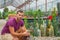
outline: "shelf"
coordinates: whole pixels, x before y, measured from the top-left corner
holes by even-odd
[[[34,20],[34,18],[30,17],[28,17],[27,20]],[[40,17],[43,18],[45,20],[49,19],[46,17]],[[38,20],[38,18],[35,19]],[[24,21],[24,18],[23,19]]]

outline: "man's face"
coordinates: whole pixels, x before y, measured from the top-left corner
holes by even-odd
[[[18,19],[22,19],[24,15],[24,13],[22,13],[18,12],[17,17]]]

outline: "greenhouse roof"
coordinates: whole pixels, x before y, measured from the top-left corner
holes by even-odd
[[[25,9],[28,10],[29,8],[29,4],[27,4],[26,5],[27,1],[29,2],[30,1],[30,9],[35,9],[36,7],[36,1],[34,0],[4,0],[0,0],[0,9],[5,7],[6,6],[10,6],[20,9],[18,8],[25,10]],[[59,3],[60,1],[60,0],[47,0],[47,10],[49,10],[53,7],[56,7],[58,1]],[[42,9],[44,12],[45,8],[45,4],[46,0],[38,0],[37,3],[37,5],[38,9]],[[25,2],[26,2],[26,3],[25,3]]]

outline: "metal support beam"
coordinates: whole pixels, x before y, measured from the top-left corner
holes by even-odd
[[[39,0],[36,0],[36,10],[37,8],[37,1]]]
[[[15,8],[18,9],[19,7],[19,9],[26,5],[27,4],[28,4],[33,0],[28,0],[26,1],[22,4]]]
[[[47,14],[47,0],[45,0],[45,11]]]

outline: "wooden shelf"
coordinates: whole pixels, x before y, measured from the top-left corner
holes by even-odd
[[[34,20],[34,18],[28,17],[30,18],[26,18],[29,20]],[[43,18],[45,20],[47,20],[47,17],[40,17]],[[36,20],[38,19],[37,17]],[[24,19],[24,18],[23,17],[23,19]]]

